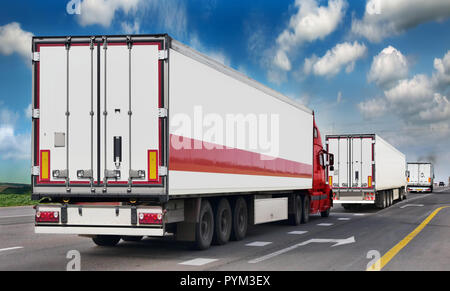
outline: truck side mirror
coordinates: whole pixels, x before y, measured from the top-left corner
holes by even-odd
[[[330,166],[334,166],[334,154],[329,154],[329,164]]]

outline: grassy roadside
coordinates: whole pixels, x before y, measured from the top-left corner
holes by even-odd
[[[37,201],[33,201],[31,200],[31,196],[28,192],[28,194],[0,194],[0,207],[22,206],[33,205],[37,204],[39,202]]]

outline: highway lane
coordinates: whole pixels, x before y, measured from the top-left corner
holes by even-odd
[[[33,211],[30,207],[0,209],[0,270],[65,270],[69,261],[66,257],[68,251],[76,250],[81,253],[81,270],[270,270],[365,270],[373,258],[367,258],[369,252],[382,256],[412,231],[435,209],[444,205],[450,205],[450,189],[445,191],[428,194],[410,194],[409,199],[382,210],[366,207],[354,212],[347,212],[339,206],[334,208],[329,218],[313,216],[308,224],[295,227],[280,223],[267,224],[249,228],[248,237],[243,241],[230,243],[224,246],[214,246],[204,251],[193,251],[188,244],[177,242],[170,238],[162,239],[145,239],[139,243],[123,242],[113,248],[98,248],[90,239],[69,235],[43,235],[33,233]],[[450,270],[450,209],[444,209],[407,245],[385,266],[382,270]],[[332,247],[337,241],[344,239],[349,243]],[[270,256],[263,261],[258,260]]]

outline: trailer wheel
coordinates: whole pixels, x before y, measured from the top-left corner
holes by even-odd
[[[244,239],[246,235],[248,226],[248,215],[247,204],[245,200],[241,197],[240,197],[235,200],[233,210],[233,219],[232,226],[231,239],[234,240],[238,241]]]
[[[111,246],[109,247],[115,246],[118,244],[121,238],[120,236],[110,235],[98,235],[92,238],[92,239],[95,244],[99,246]]]
[[[309,195],[304,195],[302,201],[303,201],[302,217],[302,223],[306,223],[309,221],[310,209],[310,200]]]
[[[222,198],[217,205],[215,212],[215,225],[213,239],[213,243],[216,244],[221,245],[225,244],[229,241],[231,233],[232,225],[232,214],[230,205],[227,198]]]
[[[213,236],[214,230],[214,218],[213,211],[211,205],[209,201],[205,199],[203,199],[201,204],[199,217],[199,221],[196,225],[196,236],[195,247],[199,250],[203,250],[209,248],[211,244]]]
[[[302,220],[302,215],[303,209],[301,196],[297,195],[296,194],[293,198],[294,202],[293,200],[294,213],[290,214],[289,217],[289,223],[294,226],[300,225]]]
[[[128,242],[137,242],[142,240],[143,236],[122,236],[122,240]]]

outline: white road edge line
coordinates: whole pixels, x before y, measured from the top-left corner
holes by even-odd
[[[24,247],[20,246],[15,246],[17,247],[12,247],[0,249],[0,252],[5,251],[13,250],[17,249],[21,249]]]

